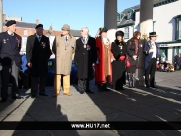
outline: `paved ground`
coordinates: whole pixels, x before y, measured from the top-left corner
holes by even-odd
[[[106,92],[98,92],[92,81],[90,89],[95,90],[96,94],[79,94],[76,90],[76,85],[71,86],[71,92],[74,96],[69,97],[62,94],[55,98],[52,97],[53,93],[53,87],[47,87],[46,90],[49,95],[49,97],[38,96],[35,100],[29,97],[30,90],[21,90],[20,92],[26,98],[20,100],[12,101],[10,97],[7,102],[3,104],[0,104],[0,120],[3,121],[149,121],[181,121],[181,72],[180,71],[176,72],[169,73],[163,72],[156,72],[156,82],[159,89],[147,89],[143,87],[139,87],[134,89],[129,89],[125,86],[125,90],[121,92],[113,90]],[[28,131],[0,130],[0,136],[12,136],[10,135],[19,136],[86,136],[153,136],[180,136],[181,132],[177,131],[159,130],[102,130],[43,130],[26,130]]]

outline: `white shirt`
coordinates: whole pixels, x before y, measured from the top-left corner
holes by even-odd
[[[7,32],[9,35],[14,36],[14,33],[12,33],[8,31]]]
[[[88,40],[88,36],[86,36],[82,38],[86,41],[85,42],[86,44]]]
[[[151,40],[151,45],[154,51],[153,52],[152,58],[156,58],[156,46],[155,42],[152,42]]]
[[[38,39],[39,40],[41,36],[42,39],[42,35],[40,36],[36,34],[36,36]]]
[[[107,38],[103,37],[103,42],[105,45],[109,45],[109,42]]]

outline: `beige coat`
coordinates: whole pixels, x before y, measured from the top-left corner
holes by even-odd
[[[75,37],[74,37],[70,35],[68,39],[68,45],[66,46],[65,38],[66,37],[58,35],[60,36],[56,36],[54,41],[52,49],[54,54],[55,54],[54,72],[54,74],[56,74],[70,75],[70,74],[72,62],[72,57],[75,51],[76,45],[76,41]]]

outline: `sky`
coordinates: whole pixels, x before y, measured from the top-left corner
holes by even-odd
[[[69,24],[71,29],[78,30],[79,30],[83,27],[88,27],[89,29],[89,34],[94,37],[98,29],[104,25],[104,0],[2,0],[3,2],[3,13],[6,13],[6,16],[15,17],[22,17],[22,21],[25,22],[32,23],[36,23],[36,19],[39,19],[41,24],[43,24],[44,28],[45,29],[49,29],[50,25],[52,25],[54,31],[55,30],[61,30],[63,24]],[[120,12],[127,8],[138,5],[140,4],[140,0],[117,0],[118,5],[117,10],[118,8],[118,12]]]

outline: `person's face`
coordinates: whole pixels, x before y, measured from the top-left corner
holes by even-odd
[[[101,35],[101,37],[105,37],[106,39],[107,35],[107,32],[102,32]]]
[[[43,33],[43,27],[38,27],[36,30],[37,35],[42,35]]]
[[[141,35],[137,35],[137,39],[140,39]]]
[[[68,35],[69,33],[69,31],[67,30],[62,29],[62,35]]]
[[[14,33],[16,30],[16,24],[14,24],[8,27],[8,29],[9,31]]]
[[[124,40],[123,39],[122,36],[117,36],[117,40],[120,41]]]
[[[156,36],[152,37],[151,38],[152,41],[156,41]]]
[[[84,37],[88,35],[88,31],[87,33],[86,29],[81,29],[81,31],[80,32],[82,37]]]

